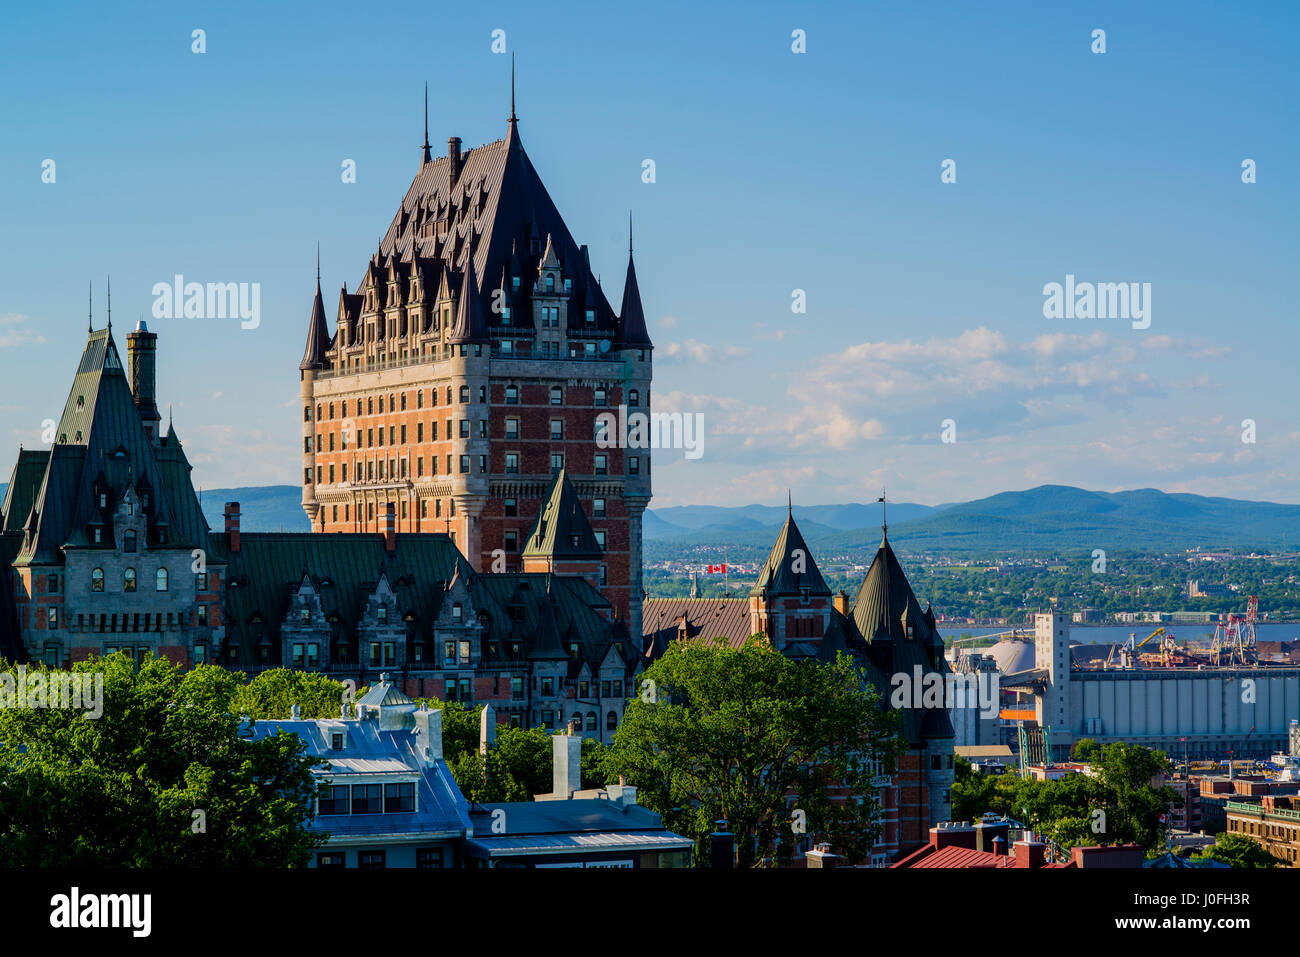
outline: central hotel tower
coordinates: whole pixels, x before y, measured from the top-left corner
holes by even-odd
[[[314,532],[385,532],[390,520],[398,532],[445,532],[478,572],[552,571],[583,574],[601,589],[633,636],[641,634],[641,518],[651,496],[650,449],[597,447],[596,418],[621,406],[649,414],[653,354],[630,253],[620,308],[616,313],[592,271],[586,246],[576,244],[523,148],[512,104],[506,138],[464,152],[454,136],[444,157],[432,157],[426,132],[418,171],[354,292],[340,289],[334,333],[329,331],[319,277],[300,372],[302,408],[302,503]],[[586,516],[559,515],[578,506]]]

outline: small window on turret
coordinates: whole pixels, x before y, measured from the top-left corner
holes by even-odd
[[[547,292],[554,292],[555,286],[555,280],[553,275],[548,275],[546,278],[546,282],[545,287]]]

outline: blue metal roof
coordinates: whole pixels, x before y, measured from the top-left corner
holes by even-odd
[[[364,774],[391,778],[397,775],[415,776],[417,811],[407,812],[316,816],[311,829],[342,837],[374,836],[379,838],[418,834],[433,836],[464,836],[470,826],[469,807],[442,758],[427,766],[420,760],[416,736],[411,729],[381,731],[377,722],[335,719],[309,720],[263,720],[250,723],[254,738],[273,736],[279,729],[294,733],[306,741],[308,754],[330,761],[330,768],[314,772],[324,782]],[[343,750],[331,748],[333,734],[345,734]]]

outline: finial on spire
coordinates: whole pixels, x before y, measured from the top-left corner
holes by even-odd
[[[89,286],[88,295],[88,333],[93,331],[93,281],[90,281],[88,285]]]
[[[107,319],[107,328],[111,335],[111,275],[107,279],[106,307]]]
[[[517,118],[515,110],[515,60],[514,53],[512,50],[511,69],[511,111],[509,120],[512,124],[517,122]]]
[[[882,504],[882,535],[887,538],[887,504],[885,491],[882,487],[882,495],[876,500]]]
[[[789,487],[787,491],[788,499],[788,519],[792,518],[792,493]]]
[[[432,161],[429,141],[428,136],[428,87],[427,80],[425,84],[424,101],[424,139],[422,147],[422,165],[430,163]]]
[[[632,211],[629,209],[629,256],[631,256],[633,251],[633,236],[632,215]]]
[[[317,281],[318,291],[319,293],[321,280],[320,259],[320,244],[318,240],[316,254],[317,264]]]

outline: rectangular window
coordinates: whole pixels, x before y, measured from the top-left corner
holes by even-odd
[[[381,661],[380,657],[381,653],[381,643],[377,642],[371,642],[370,647],[370,664],[373,666],[379,666]]]
[[[358,851],[358,868],[381,869],[386,868],[386,852],[382,850],[374,851]]]
[[[507,517],[514,517],[518,515],[517,500],[513,498],[506,498],[504,501],[504,515]]]
[[[606,390],[602,388],[598,388],[594,390],[593,397],[593,406],[603,407],[607,405]],[[588,343],[589,346],[595,346],[591,343]]]
[[[559,453],[554,453],[550,456],[551,468],[551,474],[555,475],[564,469],[564,455]]]
[[[396,656],[395,652],[396,646],[394,642],[384,642],[384,666],[394,666],[396,663]]]
[[[332,814],[350,814],[349,787],[345,786],[327,786],[320,800],[319,813],[323,815]]]
[[[550,436],[551,440],[556,441],[564,440],[564,421],[561,419],[550,419]]]
[[[578,699],[587,699],[590,695],[590,683],[587,681],[580,681],[578,685]]]
[[[630,475],[639,475],[639,457],[635,456],[630,456],[628,460],[628,469]]]
[[[603,476],[608,474],[608,462],[606,454],[596,454],[594,458],[594,474],[598,476]]]
[[[505,457],[505,470],[507,474],[517,474],[519,471],[519,457],[517,453],[507,453]]]
[[[519,434],[519,418],[507,418],[505,421],[505,437],[508,439],[517,439]]]
[[[467,640],[463,640],[459,642],[459,659],[461,663],[469,663],[471,655],[471,643]]]
[[[58,607],[50,605],[52,606],[47,606],[47,627],[55,630],[58,626]]]
[[[508,531],[504,533],[504,550],[509,553],[514,552],[518,550],[518,533],[515,531]]]
[[[547,676],[541,677],[541,694],[545,696],[554,696],[554,681],[553,677]]]
[[[470,457],[467,455],[460,455],[460,473],[468,473],[470,470]]]
[[[454,641],[444,641],[444,664],[453,665],[456,663],[456,645]]]
[[[511,695],[513,700],[522,700],[524,696],[523,681],[522,677],[515,676],[511,678]]]
[[[351,789],[352,810],[353,814],[381,813],[381,786],[377,784],[368,784],[364,785],[353,785]]]
[[[443,868],[443,848],[417,848],[416,853],[416,865],[417,869],[424,868]]]
[[[384,785],[384,813],[398,813],[414,811],[415,783],[398,783]]]
[[[470,435],[470,425],[469,420],[463,418],[460,422],[460,438],[468,438]]]
[[[336,852],[327,853],[322,852],[317,854],[317,864],[318,868],[336,867],[342,868],[346,866],[344,853]]]
[[[596,498],[592,500],[592,516],[598,518],[602,518],[606,516],[606,504],[604,498]]]

